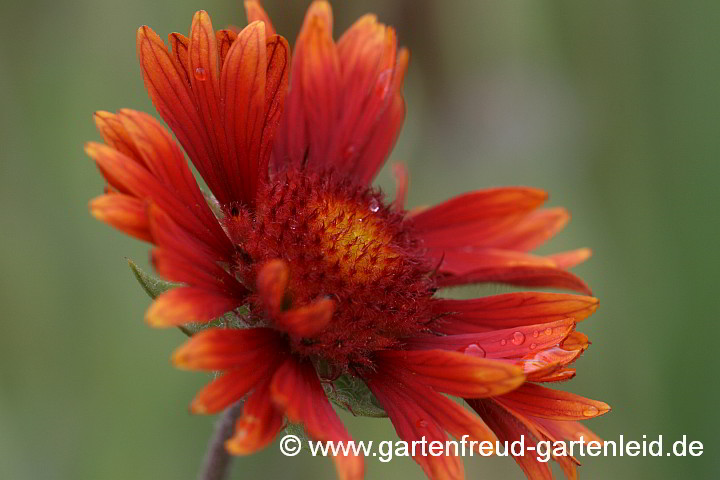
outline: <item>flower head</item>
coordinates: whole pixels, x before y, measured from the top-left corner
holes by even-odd
[[[214,30],[206,12],[195,14],[189,36],[170,34],[171,49],[147,26],[137,30],[137,52],[149,96],[212,193],[204,195],[174,138],[151,116],[134,111],[98,112],[94,118],[106,143],[89,143],[86,149],[108,182],[107,193],[90,202],[93,215],[130,235],[153,243],[152,262],[160,276],[183,285],[159,295],[146,314],[147,323],[161,327],[207,322],[246,305],[243,328],[209,328],[198,332],[173,354],[173,363],[180,368],[223,372],[194,397],[191,411],[212,414],[247,396],[242,415],[226,448],[234,454],[249,454],[268,445],[288,421],[302,424],[311,437],[325,441],[347,441],[351,438],[327,398],[323,385],[342,375],[364,382],[382,405],[402,440],[447,440],[448,434],[478,441],[514,439],[521,434],[534,441],[594,437],[579,421],[608,412],[606,404],[538,385],[571,379],[576,372],[570,366],[590,344],[574,327],[598,308],[585,283],[567,270],[590,255],[586,249],[542,257],[527,253],[560,231],[570,217],[564,209],[539,209],[547,193],[528,187],[495,188],[462,195],[434,207],[407,212],[403,206],[408,174],[397,166],[398,192],[392,204],[369,185],[391,150],[406,114],[402,86],[409,58],[407,49],[398,49],[395,31],[370,15],[361,18],[335,42],[332,36],[332,13],[326,1],[315,1],[309,9],[292,54],[257,1],[245,2],[250,24],[242,30]],[[437,295],[444,287],[483,282],[570,289],[583,295],[527,291],[466,300],[450,300]],[[462,463],[457,457],[415,457],[431,479],[464,478]],[[362,458],[336,456],[340,479],[363,478]],[[531,456],[516,459],[529,478],[551,478],[548,466]],[[576,461],[570,457],[557,457],[568,477],[575,478]],[[476,414],[443,394],[465,398]]]

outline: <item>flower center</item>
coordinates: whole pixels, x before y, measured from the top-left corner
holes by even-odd
[[[286,308],[296,308],[323,297],[331,298],[337,304],[332,321],[321,334],[312,338],[289,338],[291,347],[297,354],[320,357],[336,367],[346,369],[352,365],[370,365],[372,352],[393,346],[403,337],[416,332],[429,320],[429,302],[435,287],[428,273],[431,269],[422,258],[420,245],[403,222],[403,215],[388,208],[379,193],[335,178],[329,173],[320,175],[301,172],[291,172],[266,186],[260,193],[254,214],[236,216],[228,225],[230,235],[246,256],[238,261],[238,273],[250,286],[260,266],[273,259],[282,259],[288,264],[290,271]]]

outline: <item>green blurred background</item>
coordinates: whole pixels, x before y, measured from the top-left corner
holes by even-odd
[[[611,0],[393,1],[335,1],[336,35],[361,14],[371,10],[399,30],[401,42],[414,51],[406,86],[408,119],[391,161],[407,161],[411,171],[410,206],[435,202],[468,190],[495,185],[528,184],[551,191],[551,205],[568,205],[575,220],[544,252],[591,245],[595,258],[577,269],[602,301],[600,311],[580,327],[594,342],[579,364],[579,377],[569,385],[573,391],[611,403],[613,412],[589,425],[607,439],[665,436],[666,444],[685,435],[706,445],[700,458],[584,458],[581,478],[720,478],[718,423],[718,276],[720,112],[720,4],[716,1]],[[85,204],[102,190],[103,182],[81,148],[85,141],[99,139],[90,117],[94,110],[129,107],[152,112],[135,59],[134,30],[147,23],[162,35],[188,29],[194,10],[208,9],[217,28],[246,21],[239,0],[15,1],[4,3],[0,47],[0,286],[0,479],[194,479],[214,418],[188,415],[187,404],[206,376],[173,370],[167,358],[184,337],[179,332],[149,329],[141,319],[149,301],[133,279],[124,257],[147,263],[147,247],[90,218]],[[237,460],[232,478],[334,479],[331,461],[303,455],[290,459],[281,457],[275,444],[256,456]],[[279,30],[293,40],[308,2],[265,1]],[[523,478],[511,459],[466,459],[468,478]],[[367,478],[422,479],[421,470],[408,458],[385,464],[370,459]],[[344,415],[356,439],[396,439],[387,420],[357,419]],[[385,169],[377,182],[392,192],[392,179]]]

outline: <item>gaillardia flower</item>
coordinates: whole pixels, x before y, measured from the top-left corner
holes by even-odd
[[[152,262],[160,276],[183,285],[159,295],[146,314],[147,323],[159,327],[209,322],[231,311],[243,316],[244,328],[207,328],[194,335],[172,355],[174,364],[181,368],[222,372],[191,401],[192,412],[215,413],[245,397],[244,410],[226,447],[232,454],[248,454],[267,446],[289,421],[301,424],[312,439],[347,442],[351,439],[323,389],[342,374],[365,384],[383,407],[402,440],[446,441],[450,436],[478,441],[514,440],[525,434],[526,445],[543,440],[596,439],[579,421],[608,412],[608,405],[540,385],[571,379],[576,371],[569,366],[590,345],[586,336],[574,330],[598,306],[585,283],[567,270],[590,256],[586,249],[542,257],[528,253],[557,233],[570,218],[563,208],[537,209],[548,198],[544,191],[526,187],[497,188],[464,194],[433,207],[407,211],[403,205],[408,182],[405,170],[396,167],[397,193],[392,203],[369,185],[390,152],[406,115],[402,87],[410,53],[397,45],[396,32],[369,15],[362,17],[335,42],[332,36],[332,13],[326,1],[316,1],[309,8],[291,59],[287,41],[278,35],[258,2],[245,2],[250,24],[242,30],[214,30],[207,12],[195,14],[189,36],[170,34],[170,50],[148,26],[137,31],[137,53],[149,96],[211,192],[204,195],[174,138],[150,115],[128,110],[96,113],[95,120],[106,143],[88,143],[86,150],[108,182],[107,192],[89,203],[92,215],[128,234],[153,243]],[[452,300],[436,295],[444,287],[485,282],[567,289],[581,294],[523,291],[468,300]],[[455,456],[418,456],[414,458],[432,479],[464,479],[463,462]],[[335,456],[336,468],[341,479],[362,479],[364,467],[360,456]],[[532,453],[516,459],[530,479],[553,478],[549,467]],[[558,456],[557,460],[569,478],[576,478],[576,459]],[[448,396],[464,398],[471,411]]]

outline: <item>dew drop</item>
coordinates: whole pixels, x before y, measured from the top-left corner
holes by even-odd
[[[379,211],[380,207],[380,205],[378,201],[374,198],[373,197],[370,201],[369,207],[370,211],[375,212]]]
[[[537,346],[537,344],[535,343],[530,343],[532,344],[528,347],[532,350],[534,350]]]
[[[500,341],[500,345],[503,346],[505,346],[507,344],[507,340],[503,339]]]
[[[207,73],[204,67],[197,67],[194,72],[194,74],[195,78],[199,81],[205,81],[207,78]]]
[[[420,419],[416,421],[416,426],[419,428],[427,428],[428,424],[428,422],[427,421],[423,419]]]
[[[545,333],[547,336],[548,334],[548,336],[552,334],[552,328],[548,327],[549,328],[546,328]]]
[[[539,331],[535,330],[532,335],[533,335],[534,338],[537,338],[539,335]]]
[[[515,345],[521,345],[525,340],[525,336],[522,332],[518,331],[514,333],[513,332],[512,343]]]
[[[598,415],[599,414],[599,410],[594,406],[590,405],[591,406],[586,406],[585,410],[583,410],[583,415],[587,417],[593,417]]]
[[[355,157],[357,153],[357,149],[355,145],[353,144],[347,144],[342,151],[342,154],[343,160],[347,161],[351,160]]]
[[[475,344],[471,344],[464,349],[464,353],[471,356],[483,358],[486,356],[486,353],[479,345]]]

